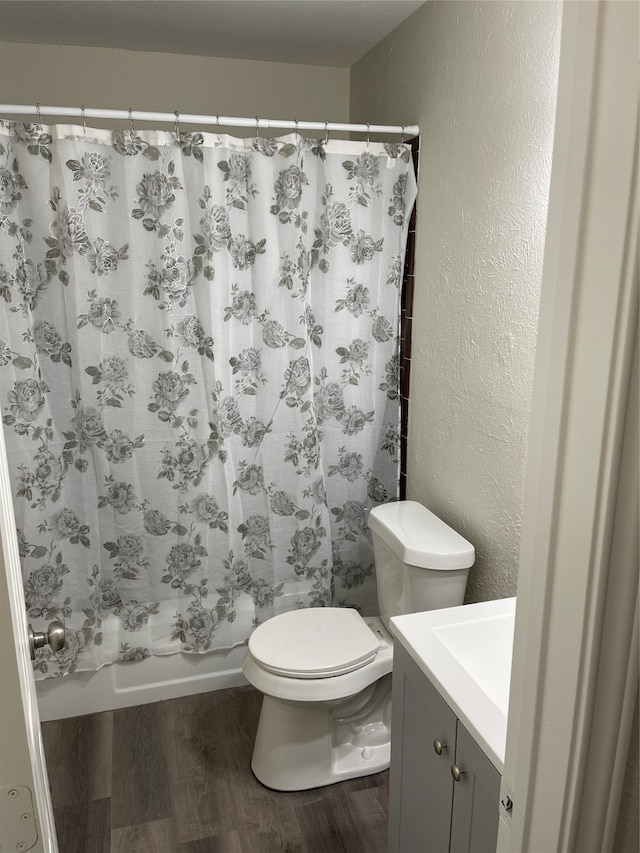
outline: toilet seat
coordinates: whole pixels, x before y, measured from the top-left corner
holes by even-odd
[[[243,663],[242,671],[248,682],[266,696],[270,696],[286,702],[303,703],[310,703],[338,701],[357,693],[392,671],[393,659],[393,639],[378,617],[364,617],[364,621],[377,638],[379,645],[378,651],[371,662],[347,673],[333,677],[315,678],[299,678],[283,676],[269,671],[259,664],[248,648]]]
[[[380,639],[369,627],[356,610],[348,608],[308,608],[283,613],[261,624],[249,639],[249,652],[260,667],[273,674],[294,679],[318,679],[331,678],[353,672],[374,661],[380,647]]]

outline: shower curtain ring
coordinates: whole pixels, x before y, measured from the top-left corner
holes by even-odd
[[[257,140],[259,137],[259,118],[256,114],[256,122],[255,139]]]
[[[324,142],[325,146],[328,145],[329,140],[328,121],[325,121],[325,137]]]
[[[83,128],[83,134],[86,135],[86,131],[85,110],[85,105],[81,105],[81,112]]]
[[[129,118],[131,127],[131,131],[135,136],[136,132],[136,131],[133,118],[133,108],[130,107],[128,113],[129,111]]]
[[[218,140],[219,142],[220,132],[220,124],[219,115],[220,114],[216,113],[216,118],[217,132]]]
[[[367,123],[367,127],[366,144],[368,148],[370,141],[370,123]]]
[[[298,125],[298,120],[296,119],[294,119],[294,131],[297,136],[299,134]]]
[[[174,110],[175,120],[175,133],[178,145],[180,141],[180,118],[178,110]]]
[[[405,125],[402,125],[401,134],[401,144],[404,144],[404,137]]]
[[[37,102],[36,105],[37,114],[38,118],[38,123],[40,127],[41,132],[42,130],[42,122],[40,106],[39,102]]]

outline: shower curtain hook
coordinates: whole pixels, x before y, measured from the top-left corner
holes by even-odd
[[[328,145],[329,140],[328,121],[325,121],[325,137],[324,142],[325,146]]]
[[[219,140],[220,134],[220,124],[219,115],[220,114],[216,113],[216,119],[217,131],[218,141],[221,141]]]
[[[178,144],[180,143],[180,118],[178,110],[174,110],[175,120],[175,133]]]
[[[42,131],[42,122],[41,115],[40,104],[38,101],[36,104],[37,115],[38,117],[38,122],[40,129],[41,133]]]
[[[401,131],[401,144],[404,144],[404,134],[405,126],[403,123]]]
[[[81,112],[83,128],[83,133],[86,137],[86,131],[85,110],[85,106],[84,103],[81,107]]]
[[[136,131],[133,118],[133,109],[131,106],[129,109],[129,118],[131,127],[131,131],[135,136],[136,132]]]
[[[299,135],[298,124],[298,120],[296,119],[294,119],[294,131],[296,135]]]
[[[256,122],[255,139],[257,140],[259,137],[259,118],[256,114]]]
[[[370,142],[370,123],[367,123],[367,130],[366,143],[367,147],[369,146]]]

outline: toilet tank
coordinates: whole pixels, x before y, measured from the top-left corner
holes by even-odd
[[[382,621],[388,628],[389,618],[397,615],[462,605],[469,571],[475,560],[475,549],[470,543],[424,506],[416,501],[399,501],[378,506],[371,510],[368,522],[373,538],[379,612]]]

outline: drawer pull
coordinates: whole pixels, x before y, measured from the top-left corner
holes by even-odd
[[[433,746],[435,751],[438,756],[442,755],[443,750],[447,749],[448,744],[442,742],[436,738],[433,742]]]
[[[451,769],[451,773],[453,778],[455,782],[459,782],[463,773],[465,773],[465,770],[461,770],[456,764],[452,764]]]

